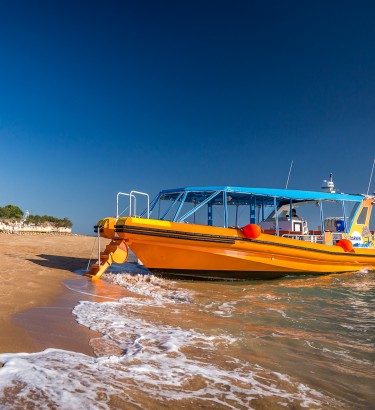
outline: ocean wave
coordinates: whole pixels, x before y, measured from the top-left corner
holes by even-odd
[[[193,300],[193,293],[182,289],[175,286],[174,282],[165,280],[157,277],[151,274],[127,273],[108,273],[103,276],[104,280],[123,287],[126,288],[132,292],[142,295],[151,297],[162,302],[191,303]]]

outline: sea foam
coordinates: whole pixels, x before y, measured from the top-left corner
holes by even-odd
[[[188,324],[178,326],[179,310],[171,309],[174,305],[188,309],[193,300],[193,294],[170,283],[157,278],[143,278],[126,274],[105,276],[113,283],[119,283],[135,293],[134,297],[128,297],[115,301],[96,302],[82,301],[72,310],[78,323],[101,333],[101,337],[92,340],[91,344],[96,354],[96,358],[77,353],[54,349],[48,349],[43,352],[30,354],[0,354],[0,361],[5,364],[0,370],[0,405],[17,407],[47,409],[56,407],[63,409],[83,408],[87,409],[177,407],[182,405],[235,409],[250,409],[260,400],[263,405],[308,407],[313,408],[330,407],[337,402],[324,396],[319,392],[281,373],[269,370],[259,365],[232,356],[231,350],[239,340],[223,331],[214,334],[190,328]],[[171,323],[162,319],[166,315],[171,317]],[[232,306],[224,304],[223,311]]]

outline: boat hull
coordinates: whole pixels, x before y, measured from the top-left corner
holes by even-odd
[[[261,279],[272,278],[290,274],[319,274],[357,271],[362,269],[375,270],[375,249],[363,248],[355,248],[354,252],[346,252],[338,246],[331,246],[264,234],[255,239],[246,238],[241,229],[224,228],[129,217],[118,219],[114,235],[123,239],[144,265],[150,270],[158,274],[211,279],[242,279]]]

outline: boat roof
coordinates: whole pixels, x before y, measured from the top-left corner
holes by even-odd
[[[185,201],[191,202],[196,201],[200,201],[212,192],[219,191],[225,191],[229,194],[234,202],[243,203],[248,201],[248,196],[251,195],[258,197],[267,198],[278,198],[279,200],[290,199],[297,201],[318,201],[322,200],[329,201],[349,201],[358,202],[363,201],[365,196],[356,194],[332,193],[308,191],[265,188],[235,187],[237,186],[190,186],[181,188],[169,189],[160,191],[159,195],[166,199],[174,200],[182,192],[188,192],[189,194]]]

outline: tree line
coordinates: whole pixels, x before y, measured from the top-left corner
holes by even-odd
[[[73,224],[67,217],[62,219],[47,215],[39,216],[41,215],[32,215],[30,214],[25,221],[26,224],[30,224],[41,225],[44,223],[50,223],[58,227],[66,227],[71,228]],[[13,219],[20,220],[24,217],[24,213],[18,206],[12,205],[7,205],[0,208],[0,219]]]

